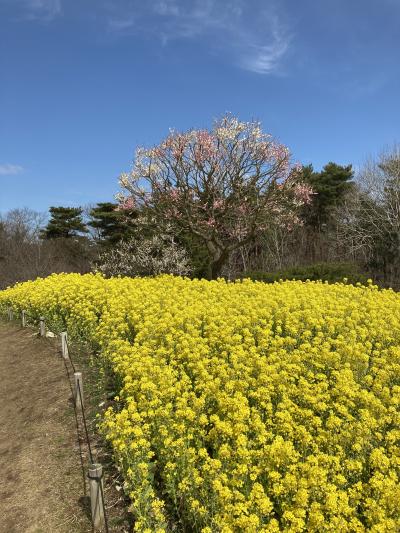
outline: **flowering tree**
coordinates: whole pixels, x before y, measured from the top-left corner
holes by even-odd
[[[194,130],[183,133],[171,131],[167,138],[154,148],[138,148],[131,173],[120,176],[120,185],[128,193],[120,196],[120,209],[130,209],[134,206],[150,213],[161,221],[167,220],[180,229],[197,236],[204,242],[209,254],[209,278],[216,278],[232,252],[248,243],[274,223],[291,227],[301,222],[296,213],[299,207],[310,201],[312,192],[310,187],[299,182],[298,175],[299,168],[291,165],[288,147],[274,141],[271,136],[262,132],[259,122],[240,122],[230,114],[214,123],[212,131]]]
[[[188,275],[190,271],[189,259],[185,249],[175,242],[173,235],[167,233],[163,233],[139,240],[132,238],[126,241],[122,241],[116,246],[108,250],[101,254],[94,269],[108,276],[117,276],[119,275],[133,277],[137,276],[156,275],[168,273],[179,275]]]

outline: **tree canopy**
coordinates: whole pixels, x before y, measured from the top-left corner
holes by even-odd
[[[342,166],[332,162],[328,162],[320,172],[315,172],[312,165],[304,166],[302,172],[302,180],[310,186],[314,193],[312,202],[304,212],[303,217],[306,223],[316,229],[321,230],[323,226],[329,224],[335,207],[339,206],[347,194],[354,185],[353,179],[354,175],[352,165]]]
[[[121,210],[118,210],[118,204],[110,202],[101,202],[91,209],[89,213],[90,218],[88,225],[95,229],[97,234],[95,240],[104,246],[113,246],[129,235],[129,226],[127,218]]]
[[[82,214],[82,208],[76,207],[54,207],[54,206],[49,209],[51,217],[47,225],[41,234],[43,238],[48,239],[63,238],[67,239],[80,237],[89,231],[83,221]]]
[[[263,133],[259,122],[240,122],[235,117],[228,115],[214,123],[212,130],[191,130],[184,133],[172,132],[157,146],[150,148],[138,148],[132,171],[121,176],[120,184],[127,193],[120,200],[121,209],[143,208],[161,223],[167,220],[178,228],[201,239],[209,254],[208,275],[213,278],[217,277],[232,252],[249,242],[274,223],[291,227],[300,222],[297,213],[300,206],[310,202],[312,189],[298,179],[299,169],[291,163],[289,148],[275,141],[269,134]]]

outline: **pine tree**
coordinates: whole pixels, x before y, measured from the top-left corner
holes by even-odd
[[[320,230],[331,221],[333,211],[342,201],[347,192],[355,185],[352,179],[354,175],[351,165],[343,166],[330,162],[323,167],[322,172],[314,172],[312,165],[307,166],[303,168],[301,179],[312,187],[315,195],[311,206],[307,206],[307,210],[304,210],[303,218],[308,226],[312,226],[315,230]]]
[[[97,206],[93,208],[89,212],[90,218],[88,225],[97,230],[98,235],[96,239],[102,246],[113,246],[125,238],[129,232],[129,226],[126,220],[126,214],[122,213],[116,209],[118,204],[107,202],[97,203]]]
[[[50,210],[51,217],[46,227],[41,234],[42,238],[49,239],[63,238],[68,239],[80,237],[84,234],[88,232],[88,230],[82,219],[82,209],[73,207],[50,207],[49,212]]]

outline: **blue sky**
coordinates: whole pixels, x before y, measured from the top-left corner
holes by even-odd
[[[366,156],[400,140],[400,0],[29,0],[0,0],[0,211],[26,206],[45,212],[50,205],[83,205],[112,199],[118,188],[118,174],[129,169],[136,146],[156,144],[172,129],[208,128],[214,119],[230,111],[242,120],[260,119],[263,128],[289,147],[295,159],[318,168],[330,160],[343,164],[361,165]]]

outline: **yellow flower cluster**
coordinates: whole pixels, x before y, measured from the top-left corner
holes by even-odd
[[[190,280],[170,276],[142,279],[105,279],[98,275],[61,274],[18,285],[0,293],[0,305],[37,314],[98,346],[122,383],[117,409],[109,409],[102,424],[123,470],[136,519],[136,531],[150,532],[177,530],[208,533],[259,532],[399,532],[400,523],[400,295],[392,290],[379,290],[372,283],[367,287],[317,282],[282,282],[269,285],[249,281],[237,282]]]

